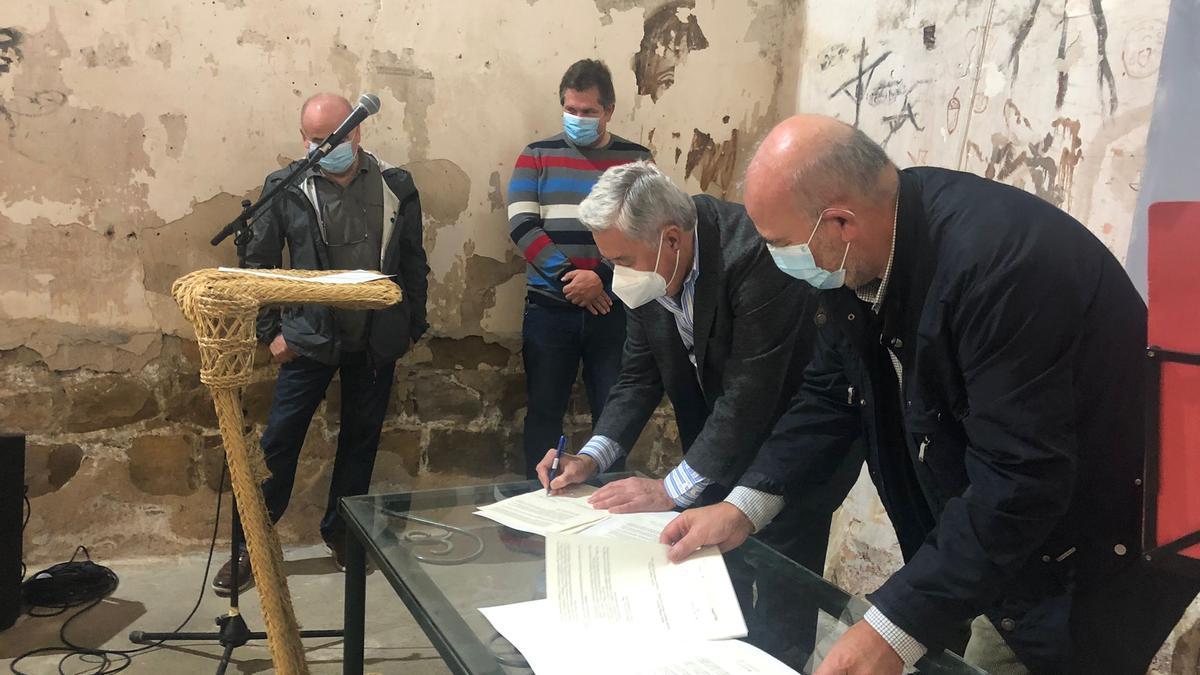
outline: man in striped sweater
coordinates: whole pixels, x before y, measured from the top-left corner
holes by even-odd
[[[606,168],[650,158],[649,149],[611,134],[607,128],[616,102],[610,71],[601,61],[586,59],[571,65],[558,86],[563,118],[563,133],[529,144],[516,161],[508,192],[509,235],[527,260],[527,297],[523,328],[523,354],[528,393],[528,405],[524,431],[525,471],[533,479],[538,461],[562,434],[563,419],[581,360],[593,421],[599,418],[610,389],[618,376],[625,335],[625,309],[611,294],[612,268],[602,260],[590,232],[577,220],[577,208]]]

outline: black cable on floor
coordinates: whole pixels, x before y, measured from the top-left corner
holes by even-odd
[[[74,644],[67,636],[67,630],[76,619],[96,606],[117,588],[120,579],[110,569],[92,562],[85,546],[79,546],[70,561],[52,566],[36,574],[22,585],[22,594],[29,609],[28,615],[36,617],[49,617],[59,615],[74,607],[85,605],[63,623],[59,631],[59,638],[63,646],[44,647],[28,651],[13,660],[9,667],[14,675],[29,675],[17,669],[19,661],[39,654],[65,652],[58,665],[59,675],[67,675],[66,665],[73,658],[77,658],[83,663],[94,668],[74,675],[112,675],[131,667],[133,657],[159,649],[166,640],[134,649],[122,650],[93,648]],[[178,632],[192,620],[200,606],[205,594],[219,527],[222,499],[226,470],[223,466],[217,490],[216,512],[204,574],[196,602],[187,616],[172,632]],[[53,610],[49,612],[36,612],[38,607]],[[85,560],[75,561],[81,551]]]
[[[25,511],[21,529],[22,542],[24,539],[24,534],[32,513],[32,509],[28,494],[28,485],[23,486],[23,504]],[[20,578],[23,582],[27,571],[23,555],[23,548],[20,563]]]

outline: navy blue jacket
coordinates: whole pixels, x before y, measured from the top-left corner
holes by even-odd
[[[969,619],[986,613],[1026,665],[1036,672],[1063,672],[1072,646],[1068,624],[1073,591],[1100,584],[1139,555],[1140,481],[1144,455],[1143,375],[1147,309],[1118,261],[1086,228],[1061,210],[1021,190],[964,173],[930,168],[900,171],[900,206],[893,275],[878,317],[846,287],[819,294],[817,347],[799,394],[740,483],[776,493],[825,482],[855,438],[866,437],[869,470],[897,532],[906,564],[869,598],[895,623],[933,650],[946,646]],[[901,389],[885,347],[897,354],[904,369]]]

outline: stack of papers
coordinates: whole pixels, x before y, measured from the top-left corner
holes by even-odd
[[[520,653],[535,672],[544,675],[631,673],[650,675],[796,675],[794,671],[761,650],[735,639],[747,635],[746,625],[722,556],[715,548],[703,549],[681,564],[671,564],[667,558],[668,547],[657,542],[662,529],[679,514],[672,512],[616,515],[592,508],[586,501],[594,488],[578,485],[559,495],[547,496],[543,489],[482,507],[477,514],[516,529],[546,536],[546,599],[479,610]]]
[[[551,535],[546,542],[546,588],[551,607],[562,624],[589,631],[635,627],[639,632],[674,633],[703,640],[716,640],[746,636],[747,628],[723,559],[716,547],[703,549],[682,563],[674,564],[667,559],[668,547],[657,543],[570,535]]]
[[[553,496],[546,494],[544,490],[538,490],[480,507],[475,514],[514,529],[544,536],[563,533],[579,533],[594,537],[629,539],[641,541],[657,542],[662,531],[678,514],[674,511],[627,514],[611,514],[606,510],[593,508],[587,500],[597,489],[587,485],[574,485]]]
[[[635,675],[796,675],[795,671],[759,649],[739,640],[703,641],[677,636],[658,636],[631,629],[617,629],[609,631],[577,632],[559,624],[548,599],[480,609],[496,629],[519,650],[533,671],[540,675],[610,675],[614,673],[627,673]]]
[[[576,530],[608,517],[608,511],[595,509],[586,501],[596,488],[586,485],[575,485],[556,495],[547,495],[544,490],[537,490],[481,507],[474,513],[514,529],[544,536],[551,534]]]

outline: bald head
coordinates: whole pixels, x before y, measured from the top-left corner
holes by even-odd
[[[798,115],[782,121],[767,135],[747,168],[744,193],[747,210],[766,241],[781,246],[810,242],[815,258],[822,268],[835,271],[845,257],[847,285],[869,281],[876,267],[885,265],[890,249],[897,180],[896,169],[882,148],[859,130],[833,118],[817,115]]]
[[[319,93],[307,99],[301,107],[301,132],[305,153],[314,145],[319,145],[338,128],[345,119],[352,113],[353,107],[345,97],[330,93]],[[360,127],[355,127],[342,143],[349,142],[357,158],[361,140]],[[347,173],[351,173],[359,165],[356,158]]]
[[[879,185],[883,176],[895,170],[884,151],[861,131],[836,119],[819,115],[797,115],[783,121],[770,132],[751,161],[746,174],[746,198],[792,199],[796,208],[803,211],[814,211],[831,204],[849,199],[858,200],[870,195]]]
[[[319,93],[308,98],[303,104],[301,110],[301,129],[308,129],[315,125],[319,126],[333,119],[334,128],[349,115],[353,108],[350,102],[343,96],[331,93]]]

